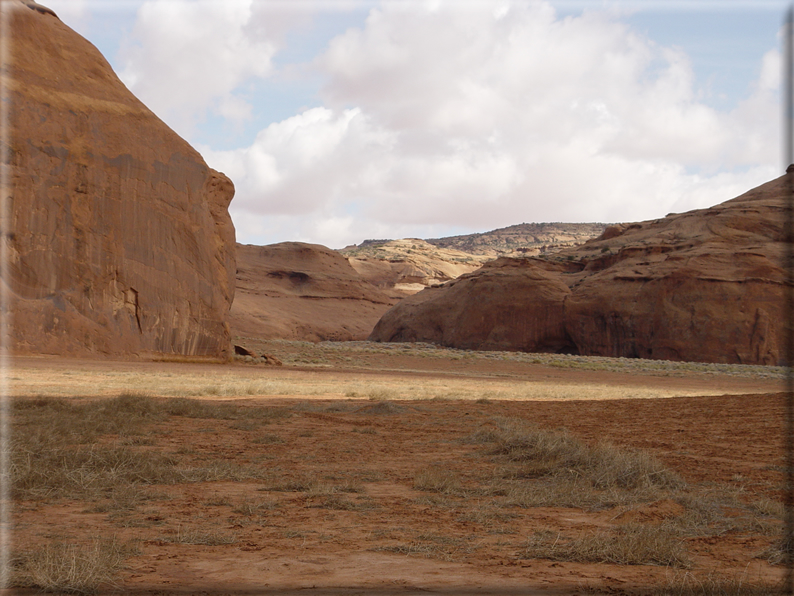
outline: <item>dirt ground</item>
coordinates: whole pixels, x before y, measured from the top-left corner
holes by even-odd
[[[784,407],[780,379],[695,372],[656,373],[568,368],[525,363],[394,354],[353,355],[344,360],[276,367],[164,362],[125,362],[30,358],[12,361],[10,387],[17,401],[55,394],[70,400],[103,399],[118,392],[109,375],[121,375],[125,384],[135,377],[178,380],[181,388],[228,376],[293,385],[297,393],[233,395],[235,384],[224,385],[213,395],[187,394],[199,399],[270,408],[280,415],[257,421],[173,417],[155,424],[140,448],[176,456],[189,463],[213,459],[258,469],[257,478],[155,485],[152,498],[125,510],[108,510],[76,500],[24,500],[13,503],[14,551],[21,552],[51,541],[75,542],[109,536],[138,545],[118,578],[117,591],[134,594],[533,594],[638,593],[688,577],[727,577],[749,583],[777,580],[783,572],[760,555],[778,538],[780,518],[754,511],[752,503],[780,501]],[[646,450],[678,474],[699,494],[719,494],[719,517],[680,539],[690,560],[687,566],[553,560],[528,556],[527,547],[533,536],[546,535],[565,541],[631,522],[653,526],[681,515],[685,506],[668,495],[605,507],[520,506],[491,488],[509,464],[475,437],[503,421],[516,418],[544,429],[564,429],[590,445],[605,440],[619,446]],[[595,398],[543,397],[543,387],[601,387]],[[399,390],[403,387],[452,387],[447,393],[410,400]],[[425,472],[452,479],[451,487],[430,487],[419,480]],[[534,399],[511,397],[533,383],[541,383]],[[463,400],[451,396],[467,384],[483,390]],[[185,539],[203,533],[213,540]],[[607,399],[610,390],[622,399]]]

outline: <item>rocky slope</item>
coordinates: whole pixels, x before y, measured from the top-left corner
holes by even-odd
[[[71,354],[137,354],[158,353],[224,357],[230,352],[230,336],[226,319],[234,294],[234,230],[227,208],[235,190],[229,178],[209,168],[198,153],[170,129],[128,91],[96,48],[61,22],[53,13],[36,5],[13,0],[10,47],[12,59],[4,75],[10,99],[10,133],[4,151],[12,190],[6,248],[9,260],[6,279],[13,319],[9,346],[17,352]]]
[[[366,240],[359,245],[348,246],[338,252],[347,256],[351,264],[363,277],[395,298],[401,298],[476,270],[486,262],[500,256],[527,256],[551,254],[568,247],[576,246],[596,237],[604,231],[606,224],[526,223],[482,233],[434,239]]]
[[[362,277],[394,298],[401,298],[415,293],[425,288],[454,279],[465,273],[474,271],[490,258],[471,254],[452,249],[439,248],[419,239],[403,239],[378,242],[367,241],[361,247],[342,249],[341,253],[347,257],[351,265]]]
[[[593,355],[713,362],[777,364],[782,359],[783,323],[783,236],[784,200],[788,174],[714,207],[640,223],[611,226],[597,239],[544,258],[501,258],[441,286],[425,290],[400,302],[380,320],[369,339],[379,341],[427,341],[458,348],[564,352]]]
[[[235,342],[245,345],[245,338],[272,339],[291,339],[315,341],[328,340],[344,341],[365,339],[377,321],[396,301],[362,278],[343,256],[323,246],[294,242],[287,242],[267,246],[237,245],[237,289],[230,315],[230,323]]]

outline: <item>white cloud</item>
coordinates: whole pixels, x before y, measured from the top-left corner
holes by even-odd
[[[62,21],[81,34],[86,35],[88,28],[88,0],[46,0],[42,3],[54,11]]]
[[[381,235],[395,237],[410,230],[455,226],[479,230],[528,221],[625,221],[657,217],[726,200],[774,176],[778,153],[777,98],[779,56],[773,50],[764,57],[753,92],[731,112],[721,112],[701,102],[689,57],[678,48],[661,47],[633,31],[613,15],[591,11],[560,19],[548,3],[503,2],[435,3],[383,2],[371,11],[363,28],[352,28],[334,39],[314,64],[326,77],[322,95],[326,106],[309,110],[263,129],[249,147],[229,152],[204,150],[208,163],[229,173],[238,188],[233,207],[237,218],[279,218],[281,230],[332,240],[339,245]],[[237,226],[244,239],[252,223]]]
[[[254,0],[148,0],[140,6],[131,37],[125,41],[120,52],[121,68],[120,76],[136,95],[180,133],[188,137],[196,124],[204,119],[209,111],[214,111],[226,118],[237,121],[250,117],[251,106],[238,92],[239,86],[252,78],[264,78],[272,72],[272,59],[276,49],[275,43],[257,27],[254,18]]]

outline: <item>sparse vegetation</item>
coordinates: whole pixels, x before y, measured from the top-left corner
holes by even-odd
[[[695,563],[706,556],[688,543],[719,544],[725,535],[755,540],[746,554],[756,565],[780,562],[782,547],[773,540],[781,525],[782,509],[770,480],[780,473],[772,456],[763,471],[745,466],[725,476],[726,482],[687,482],[648,452],[582,438],[534,416],[539,409],[527,402],[508,402],[540,394],[558,399],[596,395],[592,387],[438,375],[407,382],[384,375],[374,378],[304,376],[294,383],[275,370],[269,379],[201,380],[211,399],[194,399],[181,394],[156,397],[139,388],[110,397],[30,397],[15,400],[11,458],[16,512],[46,520],[66,509],[93,516],[91,524],[127,536],[140,536],[147,555],[169,545],[170,552],[229,546],[242,551],[269,548],[317,550],[352,540],[380,552],[467,563],[485,552],[511,563],[531,558],[623,565],[652,565],[703,572]],[[15,585],[86,593],[110,587],[123,576],[124,560],[138,551],[115,542],[121,558],[108,557],[104,575],[68,562],[85,558],[94,545],[73,537],[81,532],[79,523],[65,532],[25,531],[26,540],[14,558]],[[737,582],[705,579],[697,585],[686,574],[657,594],[758,594],[769,583]],[[44,580],[33,580],[32,569],[46,559],[59,559],[70,580],[49,588]],[[286,395],[319,395],[324,397],[272,400],[266,404],[225,398],[275,386]],[[370,348],[435,358],[435,348],[416,351],[405,345],[384,345]],[[569,517],[591,521],[559,525],[543,531],[544,524]],[[334,349],[319,344],[319,361],[334,362]],[[574,358],[551,356],[541,362],[578,363]],[[576,419],[558,418],[560,422],[581,433]],[[454,352],[461,359],[495,358]],[[81,555],[63,546],[74,542]]]
[[[175,535],[168,535],[160,537],[159,540],[163,542],[178,544],[212,546],[217,546],[233,544],[237,542],[237,535],[216,531],[210,531],[198,529],[182,529],[180,528]]]
[[[285,414],[269,408],[248,408],[226,404],[204,404],[191,399],[161,400],[138,394],[123,394],[116,398],[75,404],[56,399],[19,400],[14,405],[16,430],[12,443],[10,470],[13,496],[17,498],[44,500],[66,498],[84,499],[90,501],[106,498],[117,500],[118,495],[125,495],[124,499],[128,504],[146,499],[145,485],[208,481],[225,479],[236,480],[261,477],[262,472],[255,468],[227,461],[212,461],[197,465],[186,464],[177,456],[144,449],[128,441],[120,441],[119,437],[143,432],[144,425],[162,422],[169,416],[239,420],[245,416],[268,421]],[[98,437],[108,435],[116,436],[116,441],[97,443]]]
[[[93,594],[104,588],[112,588],[117,587],[115,580],[118,573],[123,567],[126,559],[138,552],[136,544],[122,544],[114,539],[95,539],[89,544],[68,544],[61,542],[50,543],[33,549],[23,551],[16,555],[11,563],[11,585],[18,587],[35,588],[48,592],[54,592],[78,594]]]
[[[624,525],[608,530],[599,530],[574,538],[567,538],[558,533],[550,532],[539,532],[530,537],[522,554],[526,558],[541,558],[562,561],[570,561],[596,563],[611,563],[623,565],[637,565],[648,564],[682,568],[688,567],[690,562],[680,538],[664,528],[641,525]]]
[[[703,578],[689,572],[681,574],[676,574],[666,584],[649,591],[649,596],[768,596],[783,595],[785,592],[780,582],[760,581],[755,581],[744,576],[736,577],[727,577],[711,573]]]
[[[413,487],[418,490],[447,494],[454,494],[461,492],[461,483],[458,474],[451,470],[437,466],[432,466],[418,471],[414,478]]]
[[[679,476],[667,469],[656,459],[645,452],[616,447],[607,443],[589,446],[565,431],[551,431],[532,426],[520,420],[499,420],[495,429],[478,433],[473,437],[472,441],[493,443],[491,454],[500,456],[518,465],[511,468],[509,474],[518,478],[532,478],[554,476],[584,481],[597,489],[616,489],[631,490],[649,487],[666,488],[678,488],[683,486],[683,482]]]
[[[542,429],[517,419],[497,419],[492,428],[478,431],[467,438],[467,442],[485,445],[488,453],[504,464],[490,481],[487,490],[490,494],[503,495],[509,503],[523,507],[554,506],[602,508],[656,500],[671,491],[684,488],[683,480],[646,452],[617,447],[606,442],[591,446],[563,431]]]

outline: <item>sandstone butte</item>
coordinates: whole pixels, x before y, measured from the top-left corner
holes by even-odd
[[[784,334],[784,203],[788,177],[794,177],[794,171],[715,207],[671,215],[657,220],[608,227],[602,235],[578,247],[566,249],[547,258],[501,258],[455,280],[422,291],[401,301],[384,315],[369,337],[375,341],[422,341],[463,349],[566,353],[588,355],[723,363],[782,364]]]
[[[209,168],[200,155],[131,94],[95,47],[61,22],[53,12],[34,3],[15,1],[10,26],[11,61],[2,74],[10,100],[10,133],[4,155],[9,168],[10,224],[6,242],[8,269],[3,281],[9,294],[12,322],[9,345],[17,353],[138,355],[159,354],[224,357],[231,353],[230,334],[226,319],[234,295],[235,231],[227,209],[235,191],[228,177]]]
[[[245,344],[245,338],[321,341],[344,341],[365,339],[377,321],[396,301],[360,276],[344,256],[324,246],[295,242],[286,242],[267,246],[237,245],[237,289],[230,315],[231,330],[238,343]]]

